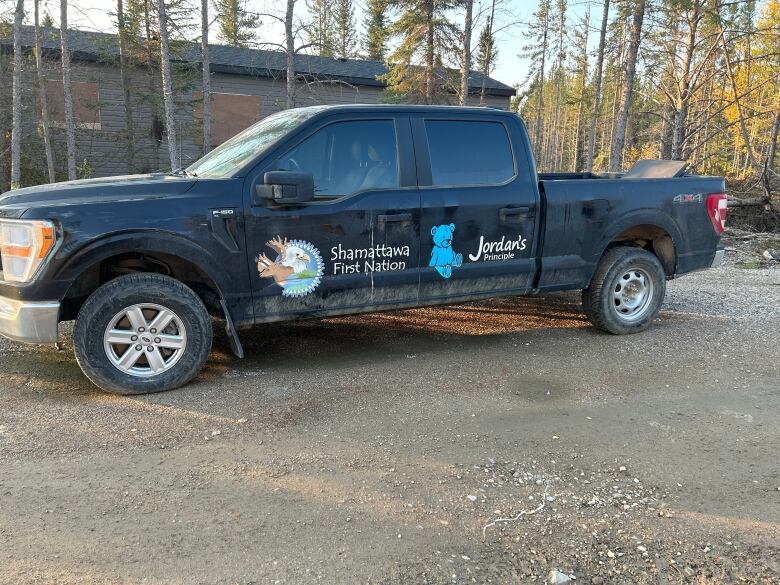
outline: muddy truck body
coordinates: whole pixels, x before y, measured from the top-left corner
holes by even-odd
[[[725,218],[724,178],[689,175],[677,161],[642,161],[626,174],[537,173],[525,125],[515,114],[487,108],[416,106],[337,106],[294,109],[270,116],[227,141],[185,169],[164,173],[74,181],[17,190],[0,196],[0,334],[20,342],[56,343],[59,322],[74,320],[74,348],[78,362],[89,379],[105,390],[122,393],[156,392],[180,386],[195,377],[210,353],[213,322],[224,323],[234,352],[241,357],[240,329],[269,322],[457,303],[492,297],[582,289],[584,311],[596,327],[614,334],[638,332],[649,326],[661,307],[667,280],[720,263],[723,251],[719,244]]]

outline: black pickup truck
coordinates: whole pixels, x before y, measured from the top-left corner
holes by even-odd
[[[206,360],[212,344],[212,317],[224,321],[234,353],[243,356],[238,329],[267,322],[460,302],[489,297],[582,288],[583,309],[596,327],[618,335],[647,328],[662,304],[666,279],[719,264],[724,251],[718,246],[727,211],[724,178],[687,175],[674,161],[647,161],[626,175],[537,174],[524,123],[512,113],[479,107],[387,106],[312,107],[282,111],[248,128],[185,169],[169,173],[67,182],[12,191],[0,197],[0,335],[28,343],[57,342],[59,321],[74,320],[75,357],[89,380],[108,391],[131,395],[177,388],[194,378]]]

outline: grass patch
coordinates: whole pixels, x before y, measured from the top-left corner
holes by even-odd
[[[748,261],[739,262],[735,264],[736,267],[742,269],[759,269],[763,267],[762,263],[757,260],[746,260]]]

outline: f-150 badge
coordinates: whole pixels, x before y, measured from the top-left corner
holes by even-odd
[[[278,236],[267,242],[267,246],[274,250],[277,254],[274,260],[262,253],[257,259],[257,266],[260,276],[264,278],[273,278],[276,284],[282,288],[282,295],[288,297],[299,297],[307,295],[317,288],[324,272],[324,263],[318,249],[308,242],[300,240],[286,240]]]

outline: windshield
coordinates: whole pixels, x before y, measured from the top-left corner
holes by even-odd
[[[230,176],[250,160],[265,150],[277,140],[317,113],[323,108],[312,107],[283,111],[268,117],[251,126],[225,142],[186,168],[186,174],[208,178],[222,178]]]

